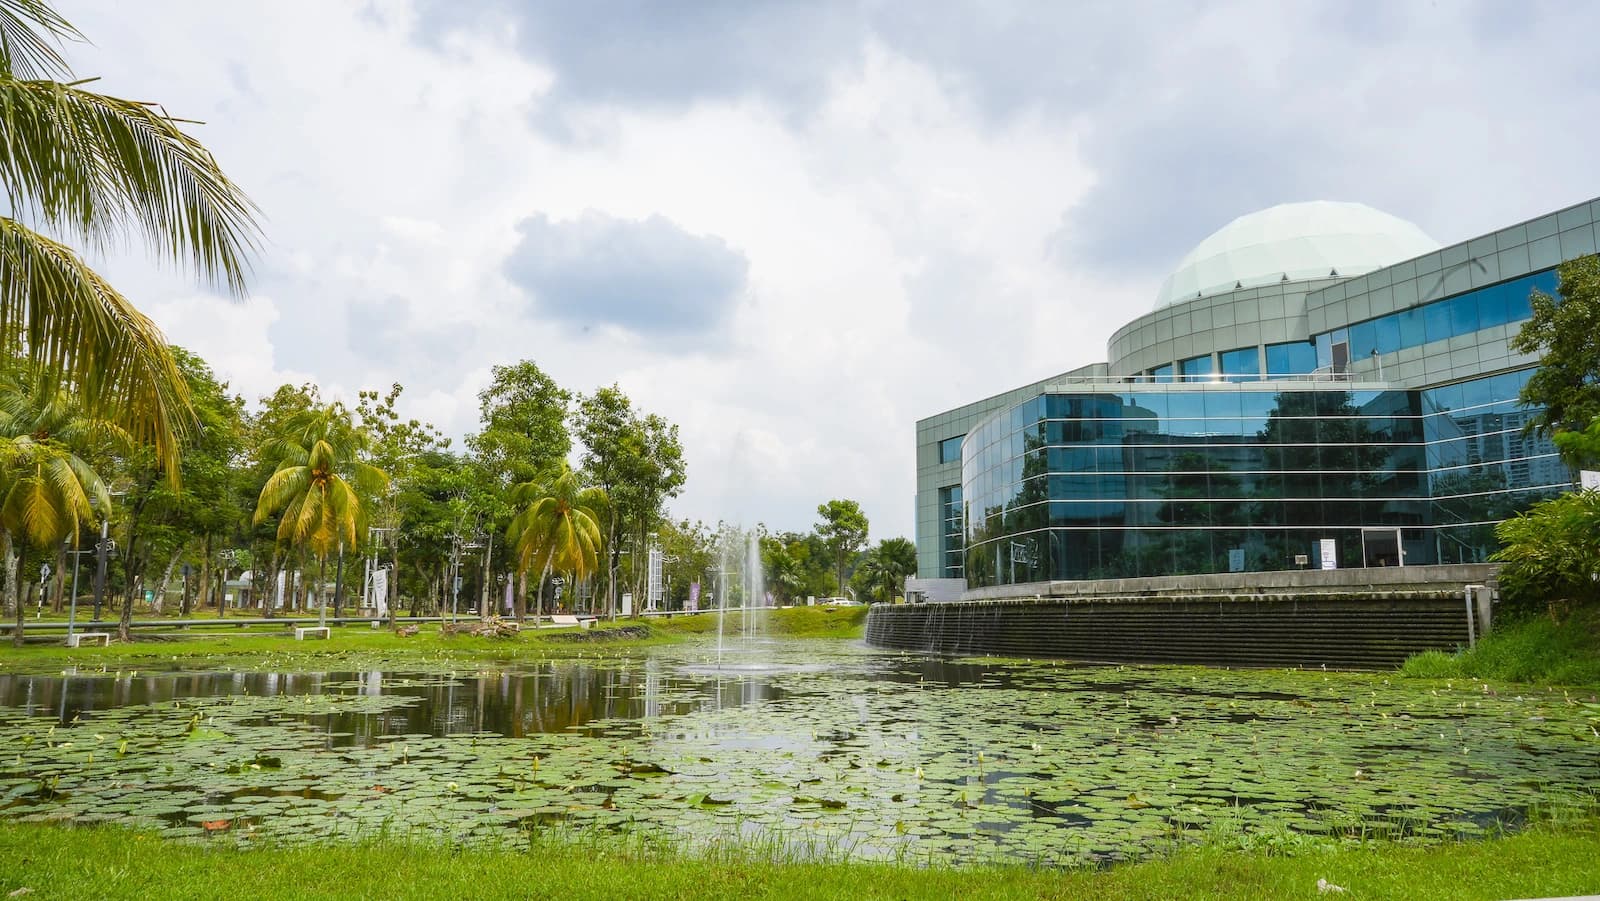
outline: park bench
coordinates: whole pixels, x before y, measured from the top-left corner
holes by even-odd
[[[295,627],[295,640],[300,641],[308,639],[329,639],[331,636],[331,628],[326,626],[321,626],[317,627]]]
[[[78,647],[86,645],[92,645],[109,646],[110,633],[98,632],[80,632],[67,636],[67,647]]]
[[[550,623],[552,627],[572,627],[589,628],[592,624],[593,620],[580,620],[577,616],[570,614],[555,614],[550,617]]]

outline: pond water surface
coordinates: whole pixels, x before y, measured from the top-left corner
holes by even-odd
[[[991,859],[1057,862],[1137,856],[1208,832],[1276,836],[1307,833],[1430,840],[1516,825],[1529,806],[1588,797],[1600,788],[1600,702],[1568,692],[1342,674],[1216,670],[1186,667],[1075,667],[1021,662],[945,661],[875,651],[850,642],[755,640],[717,662],[713,647],[668,646],[619,657],[481,664],[468,671],[250,672],[0,674],[0,817],[146,824],[198,839],[295,841],[417,830],[469,840],[491,840],[550,825],[635,832],[680,841],[769,838],[807,852],[957,861]]]

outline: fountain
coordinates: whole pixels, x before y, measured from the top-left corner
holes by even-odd
[[[772,644],[765,635],[766,609],[771,605],[766,590],[759,532],[727,528],[718,543],[718,567],[715,571],[716,587],[717,644],[715,666],[703,669],[708,673],[770,674],[784,672],[806,671],[819,668],[808,664],[783,664],[772,660]],[[726,617],[731,607],[740,617],[737,629],[730,633],[726,626]],[[702,671],[701,667],[688,667],[692,671]]]

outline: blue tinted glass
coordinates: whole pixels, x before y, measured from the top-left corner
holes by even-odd
[[[1484,288],[1475,293],[1478,309],[1478,322],[1480,328],[1488,328],[1512,321],[1508,303],[1514,294],[1514,283]]]
[[[1426,343],[1423,314],[1417,307],[1394,314],[1397,324],[1399,336],[1399,347],[1415,347]]]
[[[1370,356],[1376,348],[1376,332],[1375,323],[1371,320],[1349,326],[1350,360],[1363,360]]]
[[[1204,393],[1200,391],[1175,391],[1168,396],[1169,416],[1172,420],[1185,419],[1201,419],[1205,416],[1204,401]]]
[[[955,462],[961,460],[961,444],[963,436],[956,436],[939,442],[939,457],[941,463]]]
[[[1168,416],[1168,395],[1163,392],[1159,393],[1154,391],[1140,391],[1130,395],[1128,401],[1131,408],[1124,414],[1130,418],[1141,418],[1147,415],[1151,415],[1159,418]]]
[[[1317,369],[1328,369],[1332,366],[1331,336],[1328,332],[1315,337],[1316,365]]]
[[[1212,367],[1210,354],[1186,359],[1180,362],[1181,375],[1187,377],[1211,375]]]
[[[1392,314],[1372,321],[1375,331],[1375,342],[1374,347],[1379,354],[1389,354],[1397,351],[1403,346],[1400,324],[1400,314]]]
[[[1240,392],[1232,390],[1212,390],[1204,392],[1204,409],[1208,419],[1222,419],[1227,421],[1210,423],[1210,430],[1214,432],[1234,432],[1237,428],[1237,420],[1241,413],[1241,403]]]
[[[1425,337],[1427,342],[1432,342],[1442,340],[1452,336],[1449,310],[1444,303],[1432,303],[1421,308],[1423,313]]]
[[[1159,383],[1169,383],[1173,381],[1174,371],[1173,365],[1169,363],[1161,366],[1155,367],[1150,370],[1154,380]]]
[[[1478,330],[1478,304],[1475,296],[1469,294],[1460,296],[1444,302],[1448,306],[1451,332],[1452,336],[1469,334]]]
[[[1223,352],[1219,355],[1221,372],[1226,376],[1228,381],[1238,381],[1253,380],[1260,374],[1258,349],[1252,346]]]
[[[1268,378],[1275,377],[1309,374],[1317,367],[1317,350],[1315,345],[1308,341],[1302,342],[1299,341],[1266,346],[1267,374]]]

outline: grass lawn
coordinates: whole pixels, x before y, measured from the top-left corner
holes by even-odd
[[[1520,682],[1550,685],[1600,686],[1600,609],[1579,609],[1558,620],[1546,615],[1531,615],[1519,620],[1500,623],[1473,648],[1455,653],[1429,652],[1412,657],[1402,667],[1403,675],[1427,678],[1475,678],[1505,682]]]
[[[686,898],[794,898],[798,899],[1001,898],[1505,898],[1574,895],[1600,891],[1600,821],[1589,819],[1559,825],[1543,824],[1511,837],[1418,848],[1389,844],[1347,848],[1319,847],[1290,856],[1207,847],[1185,849],[1167,858],[1094,870],[1049,870],[999,867],[933,868],[891,864],[786,862],[746,850],[693,855],[622,850],[595,842],[535,842],[529,849],[469,850],[396,841],[252,849],[174,843],[149,834],[104,827],[71,828],[0,823],[0,892],[40,899],[125,898]],[[1319,878],[1348,891],[1318,895]]]
[[[438,624],[425,624],[417,636],[401,637],[386,628],[352,625],[334,627],[329,640],[297,641],[282,627],[252,627],[234,632],[231,627],[202,627],[205,634],[177,637],[134,636],[133,642],[69,649],[59,643],[30,643],[19,650],[0,640],[0,669],[24,667],[35,670],[73,665],[100,668],[209,667],[245,668],[389,663],[443,663],[526,658],[585,656],[715,634],[718,622],[712,613],[670,618],[628,619],[598,623],[589,633],[575,628],[530,630],[508,638],[442,635]],[[862,635],[867,608],[800,608],[764,611],[765,629],[776,636],[811,638],[854,638]],[[613,627],[647,627],[646,635],[606,636]],[[743,626],[738,613],[729,613],[724,626],[732,633]]]

